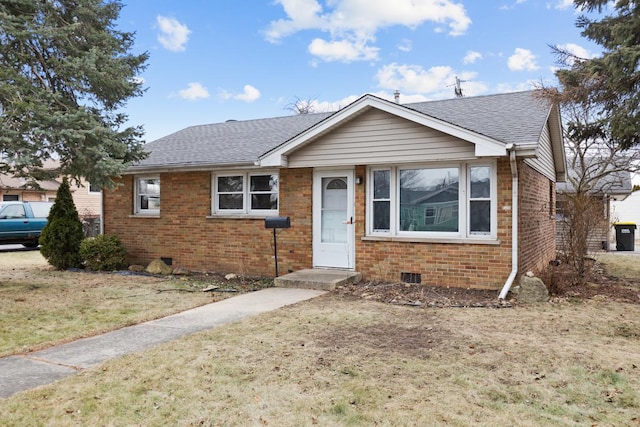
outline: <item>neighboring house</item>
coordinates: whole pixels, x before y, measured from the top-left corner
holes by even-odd
[[[35,188],[27,185],[27,181],[23,178],[16,178],[12,176],[0,174],[0,201],[51,201],[55,200],[57,190],[60,184],[59,182],[54,180],[38,181],[39,188]]]
[[[612,201],[625,199],[631,194],[632,188],[630,173],[626,171],[616,171],[601,179],[595,189],[590,192],[593,202],[599,207],[594,210],[599,216],[599,221],[589,230],[588,243],[589,252],[606,251],[611,250],[612,223],[617,220],[612,216]],[[558,249],[562,250],[566,233],[567,221],[564,214],[567,195],[575,194],[575,188],[568,182],[562,182],[557,185],[556,212],[556,242]],[[569,168],[568,174],[577,176],[577,172]]]
[[[397,281],[409,277],[414,281],[434,285],[497,289],[507,289],[517,272],[540,271],[555,257],[555,181],[564,178],[565,164],[559,109],[536,98],[531,91],[490,96],[462,98],[402,105],[367,94],[335,113],[311,114],[194,126],[147,144],[148,158],[126,170],[116,191],[104,192],[104,233],[119,235],[128,251],[130,263],[145,264],[156,258],[169,258],[173,264],[196,270],[270,276],[274,268],[272,231],[265,229],[265,216],[290,216],[291,228],[277,231],[278,262],[284,272],[316,267],[355,270],[366,278]]]

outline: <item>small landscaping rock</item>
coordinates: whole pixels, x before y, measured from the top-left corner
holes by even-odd
[[[133,264],[128,267],[128,270],[132,272],[143,272],[145,271],[145,267],[141,265],[139,265]]]
[[[146,270],[147,273],[152,274],[169,275],[173,273],[173,269],[160,259],[153,260],[147,267]]]
[[[225,279],[228,280],[232,280],[237,279],[238,276],[235,274],[232,273],[225,275]]]
[[[191,275],[191,271],[183,267],[178,267],[173,270],[173,275],[179,275],[186,276]]]

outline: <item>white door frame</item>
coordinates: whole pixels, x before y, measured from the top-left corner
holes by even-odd
[[[320,268],[332,268],[353,270],[355,266],[355,229],[354,222],[355,206],[354,169],[340,169],[338,170],[315,170],[313,176],[312,214],[313,218],[313,266]],[[346,243],[323,242],[322,231],[322,212],[323,178],[333,178],[345,177],[347,181],[346,204],[346,213],[342,222],[346,227]]]

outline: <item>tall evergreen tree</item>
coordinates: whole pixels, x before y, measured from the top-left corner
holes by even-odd
[[[640,6],[636,0],[617,0],[614,4],[609,0],[573,0],[576,7],[584,12],[577,20],[576,26],[582,29],[581,35],[603,47],[603,54],[595,58],[579,58],[565,50],[555,47],[562,63],[569,68],[560,69],[556,74],[564,91],[573,91],[574,95],[579,94],[591,107],[598,106],[602,111],[590,131],[608,135],[616,144],[624,148],[640,145]],[[586,13],[599,12],[599,19],[589,18]]]
[[[43,229],[40,237],[41,253],[51,265],[59,269],[65,269],[69,267],[80,267],[81,263],[79,254],[81,243],[84,237],[82,225],[72,197],[68,181],[65,177],[57,192],[55,201],[50,211],[47,224]]]
[[[114,24],[123,6],[119,0],[0,0],[0,172],[38,179],[48,178],[62,174],[75,179],[86,177],[92,184],[102,187],[113,187],[110,177],[119,175],[129,163],[146,157],[142,147],[142,126],[126,127],[128,116],[122,110],[128,100],[144,93],[139,77],[149,54],[132,55],[130,51],[134,42],[134,33],[117,31]],[[43,162],[49,159],[60,160],[60,170],[48,171],[43,168]]]

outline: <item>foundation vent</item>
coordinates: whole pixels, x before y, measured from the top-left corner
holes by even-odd
[[[419,273],[403,272],[401,272],[401,282],[408,283],[420,284],[421,282],[421,274]]]

